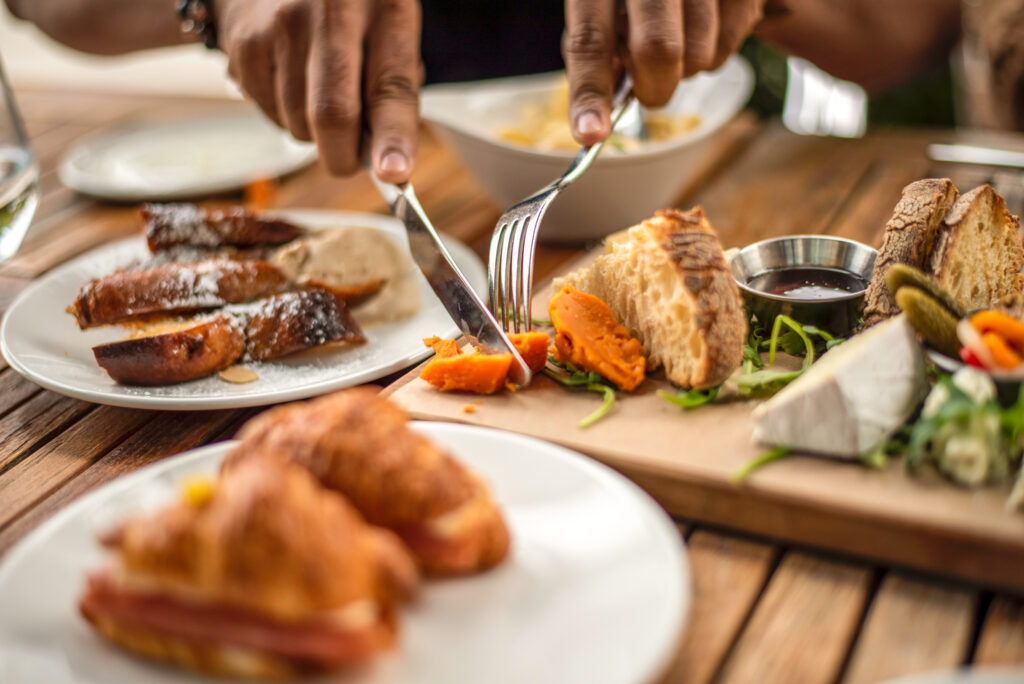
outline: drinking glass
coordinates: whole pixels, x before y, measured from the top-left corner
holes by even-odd
[[[15,255],[23,240],[31,222],[39,201],[38,178],[38,168],[6,77],[0,63],[0,263]]]

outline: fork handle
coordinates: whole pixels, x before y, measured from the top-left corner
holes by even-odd
[[[554,185],[560,190],[576,181],[589,167],[601,151],[607,139],[592,145],[581,148],[566,172]],[[611,124],[612,130],[618,124],[626,110],[631,106],[635,97],[633,93],[633,82],[628,73],[624,73],[623,78],[618,87],[612,103]]]

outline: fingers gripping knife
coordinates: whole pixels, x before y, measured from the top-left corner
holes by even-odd
[[[524,386],[530,382],[531,371],[506,334],[457,266],[420,204],[410,183],[396,185],[380,181],[370,167],[370,176],[394,214],[405,226],[412,257],[430,285],[454,321],[471,342],[487,353],[508,353],[513,356],[508,378],[517,385]]]

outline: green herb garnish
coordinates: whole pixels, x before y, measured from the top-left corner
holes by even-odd
[[[601,394],[603,395],[602,406],[579,422],[578,427],[586,428],[594,424],[610,412],[615,402],[615,389],[611,382],[596,372],[586,372],[571,363],[563,363],[556,360],[553,356],[549,356],[548,361],[553,365],[565,371],[568,375],[557,372],[549,368],[543,369],[543,373],[556,382],[567,387],[574,387]]]
[[[663,390],[658,390],[656,394],[665,401],[687,410],[697,408],[706,404],[714,400],[718,395],[721,389],[721,385],[705,390],[698,390],[692,389],[687,391],[681,390],[676,394],[672,394]]]
[[[546,319],[530,318],[531,325],[535,327],[552,327],[553,325],[552,321]],[[515,313],[509,312],[505,318],[509,321],[513,321],[516,317]],[[525,322],[525,318],[522,316],[518,316],[520,322]]]
[[[775,447],[765,452],[734,471],[731,478],[734,482],[739,483],[743,482],[755,471],[766,465],[784,458],[792,454],[792,449],[785,447]]]
[[[828,333],[813,326],[803,326],[788,316],[780,315],[775,318],[769,339],[763,339],[761,331],[752,325],[744,351],[743,374],[732,379],[742,392],[751,397],[762,398],[771,396],[798,377],[814,363],[817,353],[811,336],[815,336],[822,340],[825,346],[842,342]],[[801,369],[792,371],[784,371],[765,369],[759,353],[767,348],[769,356],[768,364],[774,363],[779,346],[788,354],[798,356],[802,354],[804,358]],[[790,329],[782,335],[782,325]]]

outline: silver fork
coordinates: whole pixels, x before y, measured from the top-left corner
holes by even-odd
[[[588,147],[582,147],[565,173],[553,182],[505,211],[498,221],[491,240],[489,254],[488,285],[490,308],[506,331],[519,332],[532,329],[531,309],[535,245],[543,216],[560,191],[580,178],[603,148],[604,141]],[[634,102],[631,78],[626,73],[614,97],[611,121],[613,129]]]

